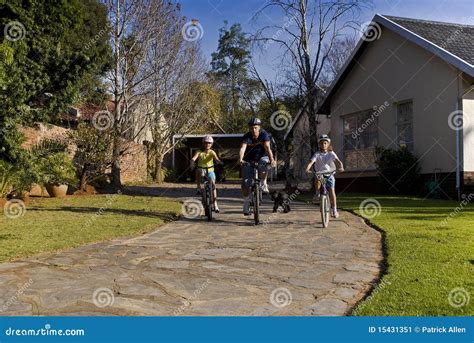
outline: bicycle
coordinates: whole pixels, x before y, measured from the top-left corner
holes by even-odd
[[[327,187],[326,186],[327,180],[337,172],[335,171],[327,172],[313,172],[317,179],[321,184],[319,189],[320,201],[320,207],[321,219],[323,224],[323,228],[327,228],[329,223],[330,213],[330,204]]]
[[[252,195],[250,203],[250,210],[253,212],[255,225],[258,225],[260,221],[260,205],[263,198],[263,191],[260,182],[259,174],[258,172],[259,162],[248,162],[244,161],[242,165],[250,165],[253,169],[253,174],[251,188],[251,193]],[[267,163],[267,165],[269,164],[271,163]]]
[[[204,190],[202,193],[202,204],[205,211],[205,215],[208,217],[208,221],[212,221],[213,211],[212,207],[214,203],[212,185],[211,180],[208,176],[209,170],[215,167],[213,166],[210,167],[198,167],[201,171],[201,180],[204,186]]]

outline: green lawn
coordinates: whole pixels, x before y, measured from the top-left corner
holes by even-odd
[[[460,202],[443,200],[422,199],[407,197],[395,197],[374,195],[346,194],[338,197],[338,207],[361,214],[359,206],[367,198],[377,199],[381,206],[379,214],[369,220],[385,232],[385,242],[387,257],[386,273],[379,284],[368,298],[359,304],[353,312],[354,315],[428,316],[451,315],[459,316],[474,315],[474,199],[465,206],[461,206]],[[450,292],[457,287],[463,289],[452,293],[451,300],[456,306],[461,304],[470,296],[470,302],[460,307],[452,307],[448,300]],[[464,207],[455,213],[456,207]],[[453,212],[449,220],[444,221]]]
[[[3,207],[0,216],[0,262],[4,262],[15,258],[28,256],[42,252],[48,252],[82,245],[87,243],[105,240],[123,236],[136,235],[150,231],[166,221],[172,220],[180,213],[181,205],[177,202],[170,199],[154,197],[119,195],[103,195],[68,197],[62,199],[52,198],[32,198],[27,205],[23,216],[16,218],[7,218],[3,213]]]

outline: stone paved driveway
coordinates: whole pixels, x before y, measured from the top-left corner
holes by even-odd
[[[302,315],[344,315],[361,299],[377,278],[382,257],[381,234],[363,223],[361,219],[347,212],[342,212],[339,219],[330,221],[330,228],[322,229],[315,207],[302,203],[293,203],[292,212],[271,217],[269,224],[254,226],[252,220],[242,216],[238,188],[232,185],[221,191],[220,205],[223,213],[216,215],[216,220],[210,224],[203,219],[182,219],[157,228],[154,232],[134,238],[118,239],[85,246],[53,254],[47,254],[0,265],[0,314],[5,315]],[[155,193],[187,199],[193,195],[192,188],[183,186],[170,189],[154,189]],[[263,210],[265,219],[272,215],[270,201],[266,199]]]

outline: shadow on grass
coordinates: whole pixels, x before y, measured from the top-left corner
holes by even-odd
[[[105,214],[116,214],[130,216],[137,216],[151,218],[157,218],[161,219],[165,221],[170,221],[175,220],[179,217],[175,214],[171,213],[163,213],[148,211],[139,210],[119,209],[102,209],[94,207],[75,207],[61,206],[63,207],[49,208],[32,208],[28,211],[41,212],[70,212],[77,213],[90,214],[99,216]]]

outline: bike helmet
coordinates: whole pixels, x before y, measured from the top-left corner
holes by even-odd
[[[214,142],[213,138],[209,135],[205,136],[202,140],[203,143],[212,143]]]
[[[330,145],[331,141],[331,140],[329,136],[325,134],[323,134],[319,136],[318,139],[318,143],[322,141],[327,141]]]
[[[251,118],[248,122],[249,127],[250,126],[261,125],[262,123],[260,119],[255,117]]]

